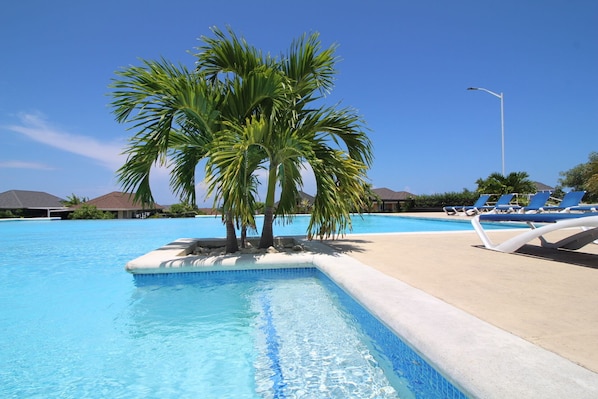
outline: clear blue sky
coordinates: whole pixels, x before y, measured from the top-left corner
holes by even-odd
[[[339,58],[336,87],[326,101],[356,108],[366,121],[374,147],[375,160],[369,175],[373,186],[424,195],[475,188],[475,181],[501,169],[500,99],[481,91],[465,91],[470,85],[504,93],[506,172],[525,171],[534,180],[556,186],[560,173],[587,161],[591,151],[598,151],[598,2],[593,0],[417,1],[307,1],[296,2],[256,0],[201,1],[181,0],[27,1],[5,3],[0,14],[0,192],[13,189],[45,191],[63,198],[71,194],[92,198],[119,189],[114,172],[125,161],[120,154],[132,132],[115,122],[109,106],[108,86],[116,70],[129,65],[139,65],[139,58],[154,59],[161,57],[192,66],[195,58],[188,53],[200,44],[198,37],[211,34],[210,26],[229,27],[257,47],[273,54],[285,53],[293,39],[307,32],[318,31],[325,46],[337,42]],[[178,202],[169,190],[167,171],[157,169],[152,181],[156,201],[164,205]],[[305,191],[314,195],[313,179],[307,176]]]

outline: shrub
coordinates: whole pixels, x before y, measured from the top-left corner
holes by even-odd
[[[416,208],[441,208],[448,205],[473,205],[479,197],[480,193],[465,190],[461,193],[455,192],[449,192],[440,194],[424,195],[419,195],[415,197],[413,207]]]
[[[80,208],[74,211],[69,217],[71,219],[113,219],[114,215],[110,212],[100,211],[96,206],[92,205],[83,204]]]
[[[185,203],[175,204],[171,205],[169,211],[165,212],[166,216],[175,218],[188,217],[193,217],[199,213],[197,207],[193,205]]]
[[[11,210],[7,210],[5,211],[0,211],[0,218],[16,218],[21,216],[17,214],[14,214]],[[19,213],[18,211],[15,212]]]

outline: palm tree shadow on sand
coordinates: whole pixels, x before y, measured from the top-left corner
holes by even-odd
[[[349,255],[352,253],[364,253],[365,251],[362,245],[373,243],[369,240],[359,239],[341,238],[343,239],[327,240],[322,241],[322,243],[333,249],[337,252]]]

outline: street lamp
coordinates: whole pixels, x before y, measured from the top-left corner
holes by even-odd
[[[486,92],[500,99],[501,109],[501,137],[502,159],[502,172],[503,178],[505,175],[505,156],[504,133],[504,97],[503,92],[499,94],[484,88],[470,87],[466,90],[478,90]]]

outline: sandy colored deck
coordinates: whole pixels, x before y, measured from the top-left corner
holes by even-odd
[[[479,318],[566,358],[594,372],[598,372],[598,245],[589,245],[577,252],[569,252],[546,249],[533,245],[526,246],[514,254],[506,254],[483,249],[480,240],[474,232],[462,233],[418,234],[350,235],[327,244],[386,274],[424,291]],[[516,233],[493,230],[488,236],[499,242]],[[445,217],[442,213],[416,214],[411,216]],[[462,219],[466,217],[451,216]]]

